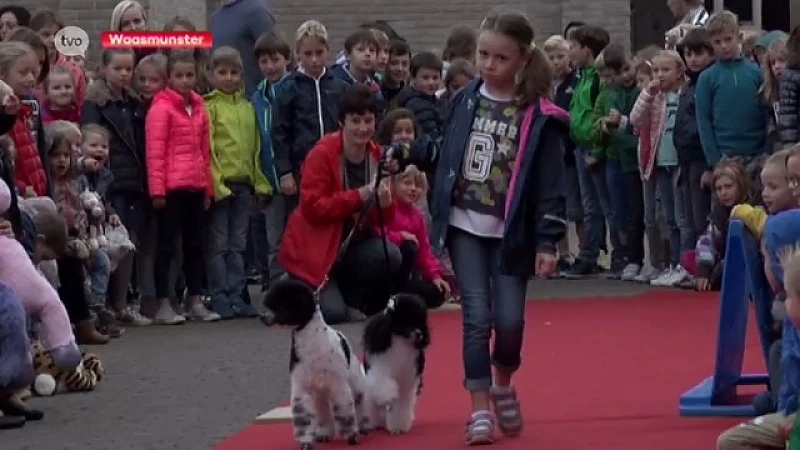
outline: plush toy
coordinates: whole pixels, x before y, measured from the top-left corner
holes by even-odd
[[[87,217],[89,221],[89,238],[88,242],[91,250],[95,250],[106,247],[107,243],[104,226],[105,218],[105,209],[101,198],[99,194],[93,191],[86,189],[80,195],[81,201],[87,213]]]
[[[31,390],[38,396],[49,396],[61,392],[84,392],[94,390],[105,375],[105,371],[101,362],[97,356],[91,353],[81,352],[81,363],[75,368],[71,370],[64,370],[58,367],[53,361],[52,354],[37,344],[33,344],[34,353],[33,360],[34,370],[36,374]]]
[[[109,257],[111,264],[111,271],[113,272],[124,258],[134,251],[135,251],[135,246],[130,239],[128,231],[122,224],[114,227],[113,226],[106,229],[106,238],[107,244],[106,251]]]

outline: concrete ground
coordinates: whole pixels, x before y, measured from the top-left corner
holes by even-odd
[[[129,329],[122,338],[106,346],[86,348],[100,355],[108,374],[96,392],[32,399],[30,403],[46,412],[44,421],[28,423],[22,430],[0,431],[0,450],[75,450],[79,449],[110,450],[195,450],[210,449],[217,443],[253,422],[254,418],[286,401],[288,394],[288,337],[286,329],[264,327],[258,320],[240,320],[211,324],[189,324],[182,326]],[[535,280],[529,284],[529,299],[539,299],[637,295],[651,288],[645,285],[595,279],[578,281],[556,280]],[[359,325],[341,326],[354,343],[358,343]]]

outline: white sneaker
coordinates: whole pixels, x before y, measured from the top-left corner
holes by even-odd
[[[633,263],[628,263],[624,268],[620,277],[621,280],[626,281],[633,281],[639,274],[641,270],[640,265]]]
[[[675,268],[670,267],[664,271],[661,275],[656,278],[651,280],[650,284],[653,286],[672,286],[669,284],[670,280],[674,277],[673,273]]]
[[[212,322],[221,320],[221,316],[218,314],[208,309],[202,302],[198,301],[189,307],[187,313],[188,318],[194,320],[198,320],[206,322]]]
[[[650,283],[654,279],[660,276],[662,272],[655,268],[650,266],[646,266],[641,269],[638,275],[635,276],[633,280],[637,282],[646,283]]]
[[[677,286],[690,278],[689,273],[681,265],[677,265],[672,271],[669,278],[665,282],[665,286]]]
[[[164,304],[158,311],[155,316],[154,323],[161,325],[176,325],[185,323],[186,319],[183,315],[177,314],[174,310],[169,304]]]
[[[133,306],[128,306],[123,310],[117,313],[117,319],[127,324],[135,326],[150,326],[154,321],[142,315],[139,311],[137,307]]]

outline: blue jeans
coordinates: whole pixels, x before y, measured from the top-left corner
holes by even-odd
[[[210,209],[208,220],[208,230],[209,234],[207,251],[208,263],[207,273],[209,293],[211,297],[212,303],[229,304],[237,304],[242,302],[241,295],[246,286],[245,265],[245,256],[247,237],[250,218],[250,210],[253,200],[252,187],[246,184],[232,183],[228,186],[233,193],[226,198],[214,203]]]
[[[257,257],[260,261],[262,285],[267,286],[271,283],[276,281],[284,275],[284,271],[280,266],[277,260],[278,252],[288,217],[286,207],[286,198],[280,194],[275,194],[260,214],[260,218],[253,221],[259,229],[253,232],[256,247]]]
[[[580,259],[591,263],[596,261],[601,249],[606,248],[606,221],[608,221],[611,231],[611,244],[614,249],[620,248],[618,236],[612,220],[611,205],[608,193],[604,163],[599,163],[592,167],[588,167],[585,162],[584,157],[589,154],[591,150],[576,149],[576,163],[583,207],[584,215],[585,239],[579,255]]]
[[[644,182],[645,230],[651,255],[651,266],[661,268],[664,263],[674,266],[680,265],[680,256],[682,252],[694,249],[695,243],[692,239],[692,233],[685,215],[683,203],[677,183],[679,174],[677,167],[655,167],[649,179]],[[654,253],[654,249],[661,249],[661,241],[658,223],[656,217],[656,189],[660,198],[663,212],[669,233],[670,254],[663,262],[658,259],[658,255]]]
[[[97,250],[92,250],[90,254],[88,274],[90,278],[90,291],[91,295],[89,301],[90,308],[97,308],[104,307],[106,302],[106,295],[108,291],[111,264],[108,255],[104,250],[99,249]]]
[[[525,301],[527,278],[504,275],[500,272],[501,240],[479,237],[451,226],[448,237],[448,245],[457,284],[461,294],[463,317],[463,353],[465,377],[463,386],[470,391],[488,390],[492,384],[492,364],[504,371],[514,372],[520,367],[524,325]],[[494,328],[494,348],[491,357],[489,343]]]

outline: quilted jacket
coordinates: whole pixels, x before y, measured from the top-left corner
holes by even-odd
[[[778,129],[780,142],[785,146],[790,146],[800,142],[800,67],[792,67],[786,69],[781,75],[779,96],[778,119]]]
[[[187,103],[181,94],[171,89],[164,89],[155,96],[146,118],[146,158],[149,192],[152,197],[164,197],[169,191],[197,190],[205,192],[208,197],[213,199],[214,193],[210,165],[210,140],[209,117],[202,98],[193,91]]]

